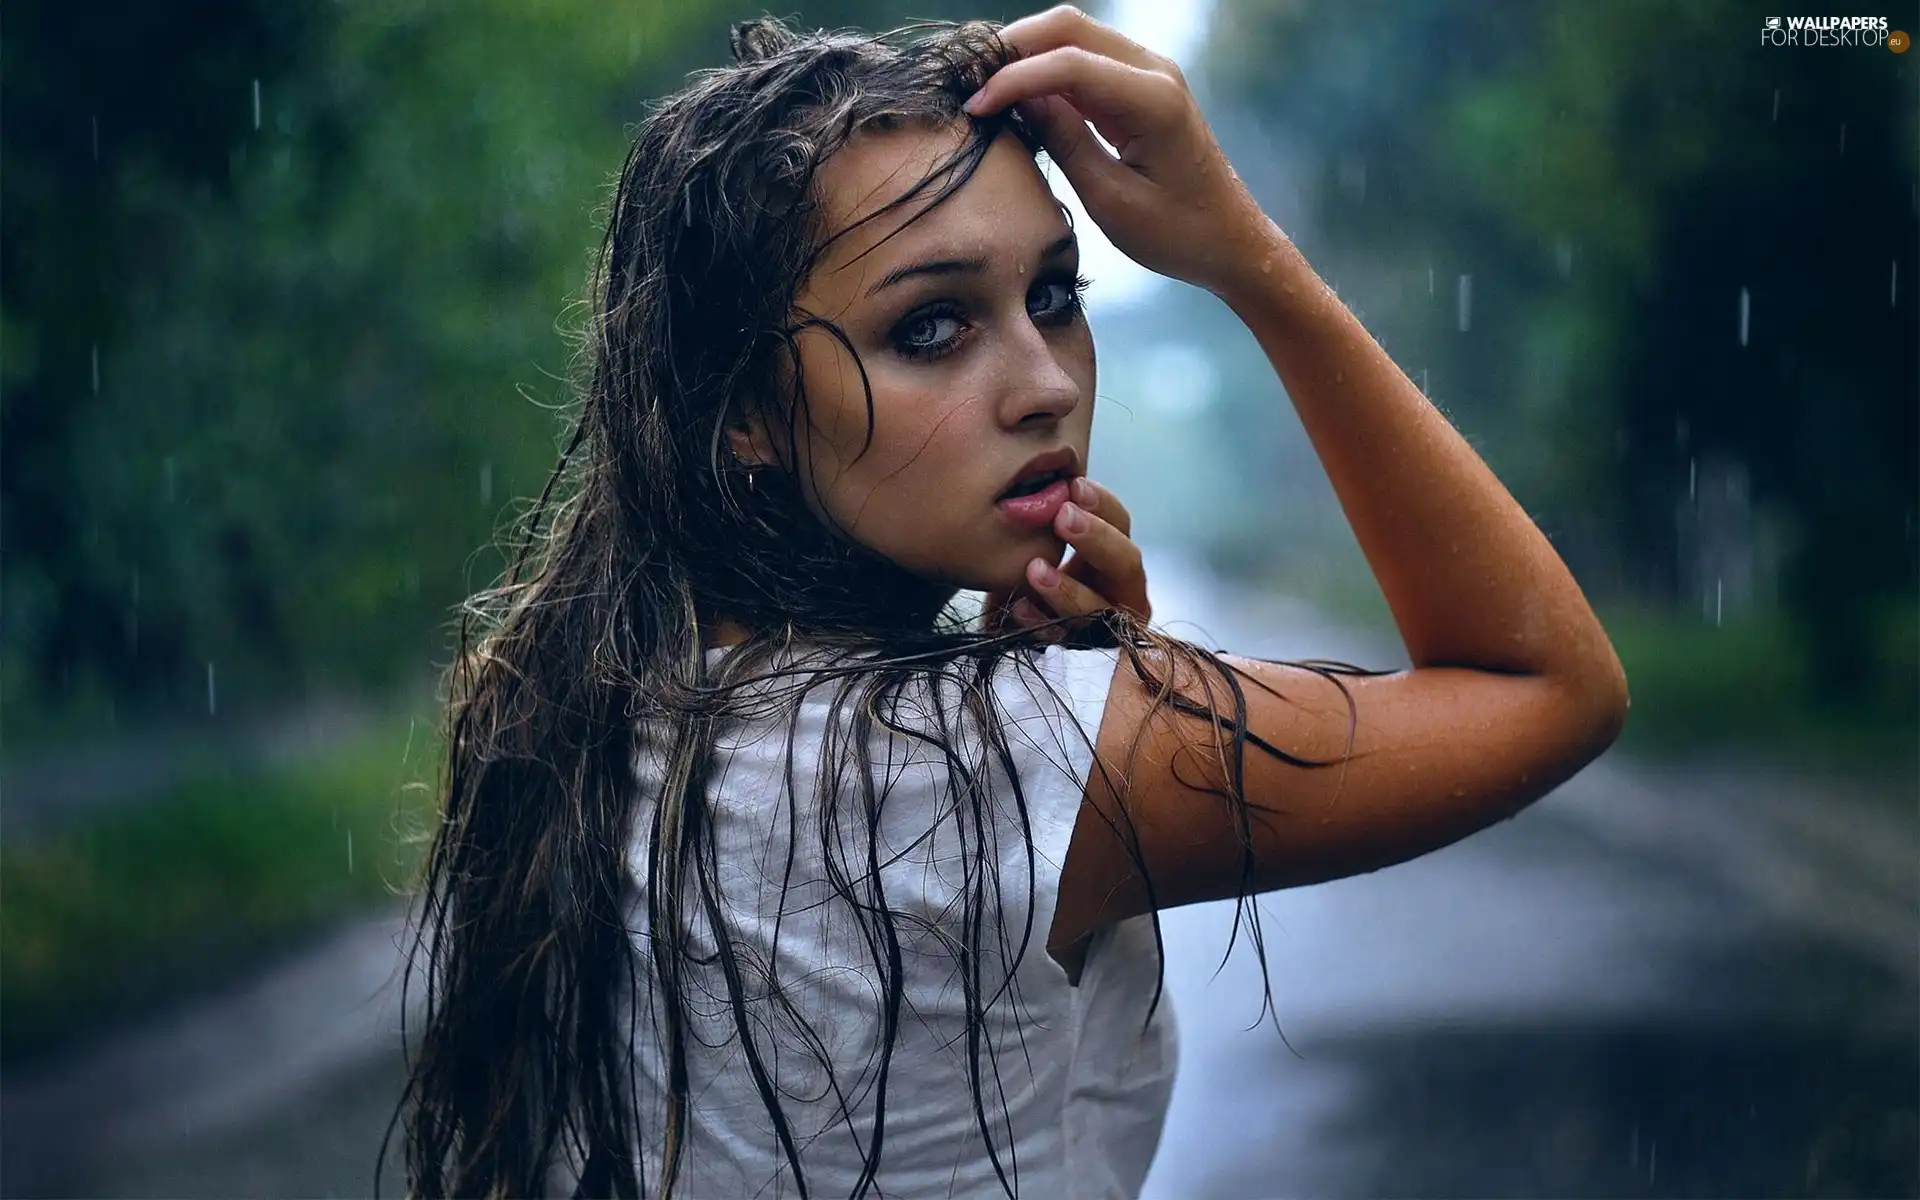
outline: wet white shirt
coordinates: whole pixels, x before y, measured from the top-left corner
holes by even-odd
[[[1033,651],[1031,660],[1056,693],[1008,663],[995,675],[993,693],[1026,803],[1025,833],[1003,768],[962,721],[958,685],[943,683],[944,738],[980,767],[991,802],[986,819],[949,795],[947,761],[939,747],[874,726],[874,776],[885,795],[877,810],[879,876],[901,948],[901,1001],[895,1046],[886,1066],[883,1151],[871,1196],[1001,1196],[1110,1200],[1138,1196],[1160,1136],[1176,1068],[1177,1040],[1170,1000],[1163,994],[1149,1023],[1158,965],[1149,919],[1125,921],[1094,939],[1077,988],[1045,949],[1064,860],[1118,652],[1050,647]],[[792,806],[786,791],[788,713],[722,733],[707,793],[719,882],[739,958],[749,965],[750,1016],[766,1072],[775,1082],[812,1197],[848,1196],[861,1177],[880,1085],[881,975],[857,914],[830,887],[815,783],[837,685],[830,682],[805,694],[793,725]],[[691,1105],[678,1194],[696,1199],[801,1195],[747,1062],[719,976],[701,986],[690,1053]],[[637,1099],[652,1186],[664,1117],[665,1060],[643,1003],[635,1026]],[[1011,984],[988,1008],[978,1049],[969,1054],[964,975],[954,954],[971,891],[984,915],[980,983],[988,994]],[[866,880],[867,810],[857,766],[843,771],[835,856],[852,855],[855,880]],[[644,741],[635,761],[643,798],[632,856],[636,879],[644,879],[660,766]],[[998,864],[999,893],[980,905],[981,861]],[[980,1130],[968,1060],[977,1064],[990,1138]],[[769,965],[796,1019],[764,999]],[[630,921],[643,956],[649,944],[643,903]],[[924,704],[902,704],[898,722],[931,721]],[[804,1049],[800,1017],[818,1040],[819,1054]],[[836,736],[844,746],[852,718],[843,711]],[[707,651],[711,668],[728,650]]]

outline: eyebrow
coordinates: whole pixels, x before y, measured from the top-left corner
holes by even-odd
[[[867,291],[866,296],[871,297],[891,286],[917,275],[931,275],[940,276],[984,273],[989,266],[985,257],[932,260],[896,268]],[[1038,259],[1043,262],[1061,256],[1076,246],[1076,235],[1073,230],[1045,246]]]

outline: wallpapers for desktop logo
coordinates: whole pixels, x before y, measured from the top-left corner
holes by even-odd
[[[1890,31],[1888,18],[1881,16],[1772,16],[1765,18],[1761,38],[1763,46],[1790,47],[1799,46],[1888,48],[1897,53],[1903,53],[1911,40],[1904,31]]]

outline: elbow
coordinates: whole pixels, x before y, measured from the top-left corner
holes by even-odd
[[[1622,664],[1609,645],[1600,663],[1582,678],[1579,688],[1583,707],[1587,713],[1596,756],[1614,744],[1625,729],[1631,702],[1628,680]]]

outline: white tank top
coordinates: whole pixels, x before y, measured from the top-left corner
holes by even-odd
[[[1119,651],[1050,647],[1033,649],[1030,659],[1060,698],[1014,664],[1001,664],[992,688],[1027,809],[1024,835],[1003,766],[962,723],[958,685],[943,681],[944,736],[989,784],[998,816],[986,824],[947,793],[947,760],[938,747],[875,724],[879,875],[901,947],[902,1002],[886,1083],[883,1153],[870,1196],[1003,1196],[1002,1174],[1016,1196],[1100,1200],[1137,1197],[1160,1137],[1177,1063],[1177,1034],[1166,994],[1147,1023],[1158,971],[1151,923],[1143,916],[1109,928],[1094,938],[1077,988],[1046,951],[1060,875]],[[828,681],[804,694],[793,729],[791,809],[784,784],[790,709],[720,735],[707,794],[720,887],[752,996],[762,995],[767,964],[835,1067],[832,1080],[798,1038],[799,1024],[765,1000],[748,1006],[764,1068],[775,1082],[812,1197],[851,1195],[873,1136],[882,1023],[875,953],[853,911],[828,883],[815,784],[837,682]],[[800,1196],[746,1059],[718,974],[700,995],[689,1052],[691,1103],[677,1194],[698,1199]],[[999,863],[999,899],[984,906],[982,991],[1011,983],[987,1008],[986,1033],[975,1055],[968,1051],[964,979],[954,954],[969,888],[981,880],[968,851]],[[665,1058],[644,1002],[634,1025],[636,1102],[651,1188],[664,1121]],[[642,796],[631,860],[636,880],[644,880],[661,764],[643,739],[635,760]],[[841,858],[866,854],[867,807],[857,766],[842,774]],[[969,1081],[969,1057],[977,1064],[998,1172],[982,1135]],[[630,920],[643,963],[650,943],[643,899]],[[915,729],[931,711],[904,702],[892,719]],[[853,744],[842,712],[837,744]],[[728,648],[707,651],[711,669]]]

